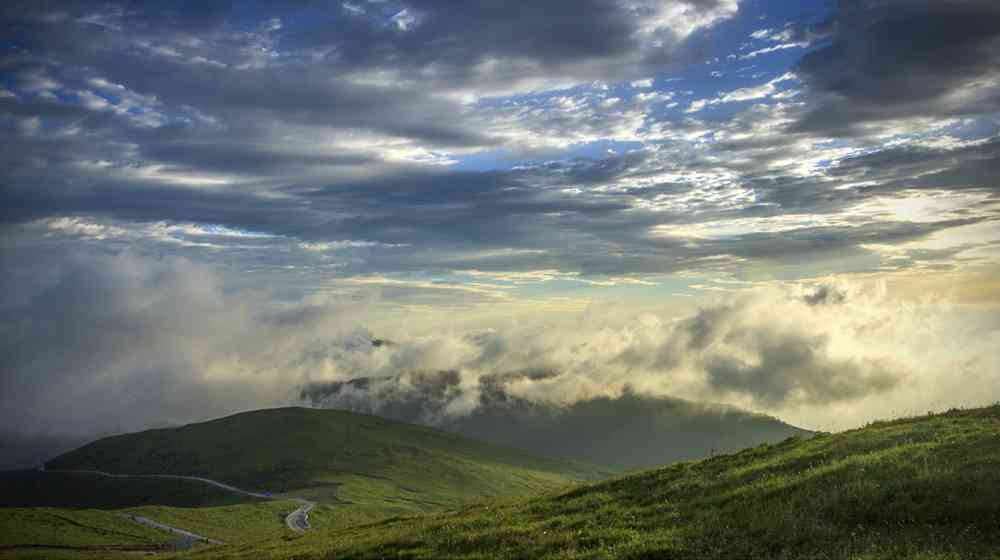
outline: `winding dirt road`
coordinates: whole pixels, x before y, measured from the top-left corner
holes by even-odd
[[[248,491],[228,484],[203,477],[195,476],[163,474],[129,474],[113,473],[95,470],[68,470],[64,469],[48,470],[42,466],[37,470],[45,472],[91,474],[111,478],[149,478],[187,480],[199,482],[217,487],[227,491],[246,496],[271,500],[290,500],[303,504],[285,517],[285,524],[290,530],[301,533],[310,528],[308,514],[315,507],[316,503],[300,498],[291,498],[275,497],[268,493]],[[128,518],[139,523],[165,530],[190,538],[214,544],[225,544],[221,541],[217,540],[164,524],[155,521],[141,516],[130,514],[122,514]]]
[[[294,511],[288,514],[285,519],[286,526],[293,531],[302,532],[310,528],[308,517],[309,513],[316,504],[307,500],[296,498],[290,498],[293,500],[304,504]]]
[[[122,516],[132,520],[132,521],[158,529],[174,533],[190,539],[206,542],[210,544],[226,544],[222,541],[194,533],[178,528],[161,523],[145,517],[127,513]]]

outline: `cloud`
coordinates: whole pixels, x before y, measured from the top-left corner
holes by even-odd
[[[704,364],[710,393],[722,395],[734,394],[749,397],[755,404],[769,408],[793,403],[814,404],[827,404],[851,400],[886,392],[901,382],[903,375],[877,360],[831,359],[828,351],[829,339],[823,335],[810,336],[796,333],[771,331],[756,325],[750,328],[733,328],[725,334],[727,346],[731,346],[735,352],[724,351],[705,357]],[[740,354],[749,350],[749,356]]]
[[[820,284],[810,293],[804,294],[803,299],[809,305],[837,304],[844,303],[847,298],[846,293],[834,286],[826,284]]]
[[[186,6],[156,3],[138,10],[76,2],[52,3],[41,9],[20,3],[2,15],[28,47],[9,54],[11,96],[0,97],[0,126],[12,141],[0,156],[0,221],[10,224],[65,219],[133,233],[159,223],[198,223],[269,234],[302,248],[351,242],[350,256],[328,261],[341,276],[443,275],[471,269],[507,273],[553,270],[590,279],[713,270],[722,259],[778,268],[839,258],[840,271],[876,271],[885,252],[870,249],[876,236],[896,246],[988,217],[989,209],[920,225],[888,212],[874,214],[863,205],[879,197],[903,196],[914,189],[968,191],[990,190],[996,143],[950,146],[917,143],[918,137],[972,134],[939,121],[888,125],[840,144],[829,142],[826,129],[801,128],[831,95],[864,97],[862,90],[835,92],[825,66],[804,59],[797,74],[806,87],[791,89],[788,69],[696,101],[661,78],[659,90],[635,92],[672,63],[688,60],[702,31],[738,14],[736,1],[602,2],[558,10],[473,3],[391,2],[319,6],[267,2],[236,24],[241,5],[224,2]],[[793,26],[760,33],[760,40],[809,40],[858,80],[864,77],[837,48],[868,34],[845,6],[828,26],[808,33]],[[187,239],[177,245],[186,257],[213,259],[229,245],[229,258],[252,270],[284,259],[269,241],[255,255],[244,242]],[[896,17],[924,18],[922,11],[906,6],[888,11],[870,7],[880,26],[897,30]],[[953,51],[950,43],[928,40],[920,47],[935,59]],[[738,103],[747,106],[721,122],[699,109],[729,110]],[[988,46],[989,32],[975,26],[968,45]],[[982,3],[965,3],[948,17],[987,10]],[[948,82],[952,92],[969,91],[958,78]],[[104,234],[109,244],[140,237]],[[391,18],[406,11],[405,31]],[[218,61],[223,67],[194,62],[199,57]],[[900,45],[870,43],[890,53]],[[684,102],[690,113],[664,106]],[[960,103],[978,112],[974,97]]]
[[[887,403],[913,410],[934,405],[929,396],[940,395],[933,388],[947,383],[947,363],[977,370],[977,376],[990,376],[988,340],[1000,335],[1000,325],[987,313],[980,314],[975,330],[983,329],[982,344],[966,345],[953,330],[962,323],[962,313],[945,312],[948,304],[929,303],[919,306],[894,298],[883,283],[851,283],[840,280],[790,290],[752,290],[706,303],[689,316],[674,317],[651,314],[614,314],[607,309],[566,324],[529,325],[472,332],[395,338],[387,368],[368,371],[359,379],[304,386],[302,397],[325,406],[358,410],[448,427],[466,415],[486,414],[510,401],[560,408],[599,398],[617,399],[626,394],[684,397],[703,402],[724,402],[788,417],[811,418],[811,426],[856,426],[860,418],[884,416]],[[926,337],[943,337],[935,348],[920,348]],[[987,402],[997,395],[980,395],[978,402]]]
[[[437,424],[473,414],[482,406],[509,400],[556,408],[632,394],[642,398],[683,398],[704,402],[721,402],[772,414],[813,427],[848,427],[885,414],[887,405],[918,411],[946,395],[965,403],[997,399],[995,346],[1000,327],[991,311],[895,296],[884,284],[837,279],[795,288],[758,288],[701,300],[694,311],[644,311],[636,307],[592,304],[588,310],[557,310],[513,320],[502,313],[457,319],[452,313],[444,326],[414,308],[404,321],[371,313],[378,302],[370,292],[282,300],[278,289],[242,288],[239,274],[181,259],[97,250],[81,241],[69,253],[65,244],[26,247],[4,246],[0,259],[9,273],[0,280],[0,310],[10,319],[0,326],[0,351],[5,357],[0,386],[1,419],[8,433],[42,441],[60,441],[202,419],[236,411],[308,401],[377,412],[403,406],[410,417]],[[944,391],[957,370],[969,381],[961,391]],[[833,297],[830,285],[850,296]]]
[[[340,327],[364,305],[342,306],[300,303],[283,309],[261,300],[254,292],[226,291],[214,270],[179,258],[152,259],[134,255],[79,251],[74,256],[53,249],[30,255],[6,248],[2,257],[5,266],[16,259],[17,267],[5,267],[0,308],[10,320],[3,322],[0,351],[4,357],[2,384],[3,423],[8,431],[29,435],[82,437],[218,415],[228,412],[294,402],[294,384],[331,373],[324,361],[353,333]]]
[[[416,71],[425,71],[433,79],[476,89],[503,87],[501,83],[530,85],[544,81],[568,83],[619,76],[623,78],[649,68],[656,68],[685,56],[685,42],[693,33],[734,15],[739,4],[732,0],[677,0],[666,2],[631,1],[627,2],[551,2],[543,6],[502,6],[486,1],[465,2],[460,6],[436,0],[393,2],[385,11],[376,8],[353,20],[355,25],[336,36],[309,29],[286,40],[293,45],[315,48],[336,42],[337,61],[367,70],[385,68],[409,77]],[[404,30],[385,26],[378,15],[393,11],[397,16],[404,11],[412,23]]]
[[[809,109],[795,127],[802,131],[821,131],[828,134],[855,134],[864,125],[905,118],[942,118],[989,113],[1000,109],[1000,98],[996,93],[996,82],[1000,74],[1000,6],[989,0],[911,2],[906,0],[841,2],[829,26],[832,31],[825,46],[806,54],[795,70],[814,96]]]
[[[787,73],[758,86],[740,88],[732,91],[721,93],[717,97],[710,99],[702,99],[693,101],[686,112],[693,113],[700,111],[706,107],[712,105],[717,105],[723,103],[740,102],[757,100],[779,95],[780,91],[776,86],[776,84],[797,79],[795,75],[791,73]]]
[[[0,5],[0,22],[13,38],[1,61],[6,79],[0,88],[0,251],[4,251],[4,305],[17,320],[5,331],[16,374],[5,376],[4,394],[22,394],[42,412],[60,407],[86,430],[114,430],[117,417],[152,422],[297,399],[295,384],[406,372],[456,371],[460,380],[447,391],[448,414],[469,410],[489,387],[500,384],[510,397],[571,403],[586,398],[618,398],[627,386],[643,394],[708,399],[813,418],[872,417],[879,398],[910,407],[939,382],[930,366],[989,380],[989,357],[955,339],[992,340],[987,282],[976,282],[976,328],[960,326],[948,306],[900,305],[889,294],[873,301],[843,284],[812,279],[840,275],[913,283],[916,272],[962,285],[997,262],[998,175],[997,9],[991,1],[845,1],[820,25],[760,29],[754,7],[731,0],[510,3],[403,0],[319,4],[278,2],[102,3],[57,0]],[[545,324],[547,315],[569,314],[615,297],[632,306],[677,295],[692,297],[702,310],[655,317]],[[393,329],[386,313],[426,313],[483,319],[478,328],[433,330],[408,315],[392,346],[364,352],[344,341],[358,328]],[[525,309],[523,329],[488,322],[502,311]],[[799,64],[764,52],[809,45]],[[710,60],[709,38],[737,54]],[[106,404],[93,419],[73,402]],[[24,408],[24,427],[47,419]],[[769,282],[801,283],[765,292]],[[361,320],[366,305],[380,311]]]

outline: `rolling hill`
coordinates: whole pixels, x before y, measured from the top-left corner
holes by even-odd
[[[689,462],[533,498],[484,502],[447,513],[391,520],[330,532],[318,532],[293,543],[258,548],[251,551],[205,551],[208,558],[556,558],[703,559],[708,558],[919,559],[1000,558],[1000,405],[880,423],[840,434],[791,439],[701,461]]]
[[[284,408],[249,412],[177,428],[151,430],[101,439],[48,461],[47,470],[97,470],[115,473],[196,475],[222,481],[242,488],[292,494],[324,502],[348,503],[393,511],[420,511],[455,505],[490,496],[526,495],[578,481],[596,479],[610,474],[607,470],[575,463],[535,457],[521,451],[492,446],[433,429],[350,412],[296,408]]]

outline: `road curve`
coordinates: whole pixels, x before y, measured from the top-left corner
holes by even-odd
[[[289,500],[299,502],[301,506],[286,516],[285,523],[290,530],[301,533],[310,528],[308,517],[309,512],[315,507],[316,503],[300,498],[291,498],[275,497],[268,493],[248,491],[228,484],[203,477],[184,475],[160,474],[129,474],[113,473],[96,470],[74,469],[57,469],[47,470],[43,465],[37,470],[47,472],[89,474],[112,478],[149,478],[191,480],[214,486],[241,495],[271,500]],[[225,544],[220,541],[199,535],[177,528],[162,524],[140,516],[126,514],[125,516],[136,522],[156,527],[198,540],[202,540],[214,544]]]
[[[226,544],[222,541],[204,536],[171,526],[161,523],[145,517],[127,513],[121,515],[135,522],[158,529],[170,532],[195,540],[206,542],[210,544]]]
[[[286,526],[291,530],[297,532],[303,532],[310,528],[308,517],[309,512],[313,509],[315,503],[303,499],[293,498],[293,500],[302,503],[302,506],[287,515],[285,519]]]

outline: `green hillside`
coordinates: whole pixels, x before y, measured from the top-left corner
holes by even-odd
[[[169,542],[173,540],[167,533],[132,522],[112,512],[96,510],[63,510],[51,508],[0,508],[0,550],[20,545],[85,546],[145,545]]]
[[[578,464],[535,457],[522,452],[484,444],[441,431],[348,412],[299,408],[286,408],[250,412],[178,428],[152,430],[102,439],[47,462],[47,469],[89,469],[128,474],[170,474],[203,476],[248,489],[259,489],[308,497],[323,502],[348,503],[393,512],[420,511],[465,503],[472,499],[494,496],[527,495],[576,481],[596,479],[608,473],[599,469]]]
[[[449,513],[407,518],[311,535],[293,543],[256,548],[206,551],[208,557],[417,558],[698,558],[923,559],[1000,558],[1000,405],[986,408],[880,423],[846,433],[785,441],[696,462],[683,463],[606,482],[528,499],[488,502]]]
[[[53,508],[47,507],[17,508],[0,508],[0,559],[13,558],[134,558],[137,552],[167,553],[184,540],[176,535],[132,521],[125,515],[136,515],[224,542],[223,547],[260,543],[282,542],[297,536],[285,526],[284,517],[301,504],[293,501],[275,500],[223,506],[193,507],[145,506],[113,510]],[[309,516],[313,527],[327,529],[345,525],[339,506],[317,506]],[[197,548],[211,546],[200,543],[192,543]]]
[[[228,545],[278,540],[295,535],[285,526],[284,519],[287,514],[297,508],[301,504],[286,500],[275,500],[255,503],[212,507],[190,508],[155,506],[147,506],[127,509],[126,512],[149,518],[168,525],[182,528],[200,535],[222,541]],[[331,515],[336,506],[320,506],[310,513],[310,522],[314,527],[328,529],[336,527],[335,516]]]

